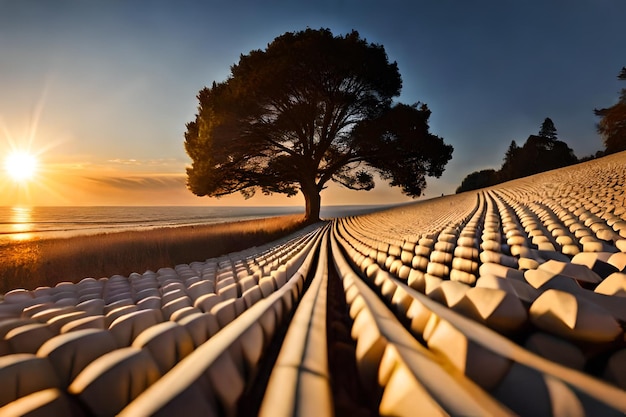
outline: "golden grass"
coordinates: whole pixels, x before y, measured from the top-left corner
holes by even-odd
[[[36,240],[20,242],[0,246],[0,294],[16,288],[33,289],[40,286],[53,286],[62,281],[77,282],[86,277],[100,278],[116,274],[127,275],[133,272],[143,272],[195,261],[201,261],[228,253],[267,243],[285,236],[302,227],[304,219],[300,214],[254,220],[199,226],[192,226],[112,233],[59,239]]]

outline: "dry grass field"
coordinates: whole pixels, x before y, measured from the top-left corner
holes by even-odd
[[[311,225],[272,242],[248,248],[223,247],[222,255],[193,255],[164,267],[153,266],[96,279],[86,278],[42,287],[8,291],[0,305],[0,408],[0,415],[244,416],[345,415],[429,416],[433,415],[618,416],[626,414],[626,153],[619,154],[472,192],[429,200],[388,210]]]
[[[61,281],[77,282],[86,277],[100,278],[116,274],[128,274],[211,258],[266,243],[287,235],[301,226],[301,216],[294,215],[256,220],[200,226],[193,226],[112,233],[55,239],[23,241],[0,246],[0,291],[5,292],[15,288],[33,289],[40,286],[52,286]]]

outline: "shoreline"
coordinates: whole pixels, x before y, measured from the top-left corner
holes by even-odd
[[[162,227],[144,230],[135,230],[97,234],[80,235],[71,237],[52,238],[18,241],[0,245],[0,294],[19,288],[31,290],[41,286],[54,286],[61,282],[77,282],[86,277],[100,278],[115,275],[128,275],[133,272],[143,273],[148,270],[156,270],[162,267],[172,267],[178,264],[200,261],[270,242],[290,234],[303,226],[303,216],[298,214],[250,220],[187,226]]]
[[[164,228],[191,226],[199,226],[261,219],[269,217],[304,215],[303,207],[295,206],[221,206],[215,207],[179,206],[34,206],[29,208],[14,206],[0,206],[0,246],[11,245],[24,241],[70,238],[78,236],[97,235],[137,230],[142,231]],[[393,207],[398,204],[370,205],[359,204],[355,205],[340,205],[322,206],[320,216],[324,218],[333,218],[363,214]],[[170,214],[169,209],[175,209]]]

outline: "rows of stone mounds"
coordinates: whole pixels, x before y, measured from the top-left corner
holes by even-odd
[[[124,276],[59,283],[54,288],[16,289],[5,294],[0,304],[0,415],[58,416],[121,415],[130,416],[345,415],[526,415],[530,416],[619,415],[626,413],[626,157],[624,153],[481,190],[311,226],[281,241],[205,261]]]

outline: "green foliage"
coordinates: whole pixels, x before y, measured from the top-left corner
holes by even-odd
[[[550,118],[546,118],[542,124],[540,130],[538,134],[538,136],[548,139],[553,140],[557,140],[557,131],[555,126],[553,122]]]
[[[559,168],[579,162],[577,158],[574,154],[572,149],[563,141],[549,139],[545,137],[530,135],[526,142],[521,148],[513,149],[509,148],[500,172],[500,182],[523,177],[550,170]]]
[[[426,185],[426,176],[440,177],[443,173],[445,165],[452,158],[453,146],[445,144],[442,138],[429,133],[428,119],[431,113],[426,104],[417,103],[413,105],[398,104],[378,118],[361,123],[355,130],[355,150],[362,156],[362,160],[377,171],[382,178],[389,181],[391,185],[401,187],[404,194],[411,196],[420,196]]]
[[[368,190],[374,187],[374,174],[378,174],[409,196],[419,196],[426,185],[425,175],[440,176],[451,157],[452,147],[443,143],[442,139],[429,133],[428,119],[431,113],[426,106],[394,104],[392,99],[400,94],[401,80],[396,63],[390,63],[383,46],[365,42],[355,30],[344,36],[334,36],[328,29],[308,30],[281,35],[269,44],[265,50],[256,50],[241,56],[239,62],[231,67],[231,75],[227,80],[202,89],[198,95],[199,105],[195,120],[187,124],[185,147],[193,165],[187,169],[189,189],[196,194],[217,197],[237,192],[249,197],[258,191],[266,193],[284,193],[290,197],[302,191],[307,203],[307,218],[316,219],[319,214],[319,193],[330,180],[351,189]]]
[[[605,153],[609,154],[626,150],[626,88],[621,89],[619,101],[611,107],[599,109],[594,109],[595,115],[602,118],[597,125],[597,130],[602,136],[605,146]],[[619,80],[626,81],[626,67],[623,67],[618,77]]]
[[[459,193],[472,190],[488,187],[494,185],[498,183],[498,172],[493,169],[485,169],[487,170],[476,171],[472,173],[465,177],[460,186],[456,189],[456,193]]]
[[[564,142],[556,139],[556,129],[550,118],[545,118],[540,131],[543,135],[530,135],[522,147],[518,146],[516,142],[512,141],[505,155],[502,168],[498,171],[491,169],[471,173],[465,178],[457,189],[457,193],[486,187],[507,181],[574,164],[579,162],[572,149]]]
[[[520,153],[520,149],[515,140],[513,140],[509,146],[505,155],[504,162],[503,166],[501,167],[500,171],[497,171],[498,181],[496,182],[501,182],[498,178],[513,178],[518,174],[514,170],[515,168],[512,163],[513,159]]]

